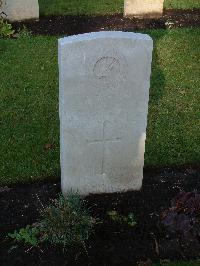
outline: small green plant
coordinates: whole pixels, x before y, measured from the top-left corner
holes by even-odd
[[[17,37],[20,38],[30,38],[32,35],[32,33],[24,24],[23,27],[18,30]]]
[[[39,242],[39,239],[40,231],[38,227],[35,227],[28,225],[24,228],[21,228],[18,233],[15,229],[15,231],[14,233],[10,233],[7,235],[13,239],[18,242],[22,242],[24,243],[35,247],[38,246]]]
[[[2,38],[6,38],[11,37],[14,33],[15,32],[12,27],[12,25],[8,23],[9,22],[3,20],[3,18],[0,18],[0,37]]]
[[[135,217],[133,213],[129,213],[127,217],[123,217],[125,218],[125,221],[128,225],[133,227],[134,226],[137,224]]]
[[[22,242],[28,245],[35,247],[39,246],[40,243],[45,242],[49,242],[54,245],[60,245],[65,251],[69,248],[74,246],[81,245],[85,248],[85,242],[93,231],[93,227],[96,220],[91,217],[88,212],[83,202],[78,194],[70,193],[65,197],[61,195],[48,207],[42,210],[41,214],[42,218],[40,222],[31,226],[29,225],[25,228],[20,229],[19,232],[16,231],[12,234],[7,235],[18,242]]]
[[[53,204],[44,210],[42,214],[41,229],[43,233],[43,240],[48,241],[53,244],[60,245],[62,246],[64,250],[71,246],[80,245],[85,246],[85,242],[89,237],[92,231],[93,226],[95,221],[89,214],[85,207],[83,202],[78,194],[69,193],[66,197],[60,196],[59,199],[56,199]]]
[[[123,224],[125,224],[132,227],[136,225],[137,223],[135,217],[133,213],[129,213],[128,216],[124,216],[119,214],[117,211],[113,210],[109,211],[107,213],[111,220],[118,223]]]

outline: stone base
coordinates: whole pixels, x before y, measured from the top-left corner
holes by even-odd
[[[144,18],[158,18],[162,16],[163,12],[163,6],[164,0],[142,0],[144,1],[138,0],[125,0],[124,9],[124,16],[127,17],[133,17],[141,19]]]
[[[10,21],[18,21],[34,19],[39,19],[39,9],[38,0],[3,0],[2,9],[2,11],[7,15],[4,15],[4,18]]]

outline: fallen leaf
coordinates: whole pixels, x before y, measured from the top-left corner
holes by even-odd
[[[56,144],[49,143],[45,144],[44,149],[47,150],[53,149],[57,146],[54,145]]]

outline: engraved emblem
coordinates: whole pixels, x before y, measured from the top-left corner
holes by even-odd
[[[108,79],[114,76],[115,75],[120,73],[120,64],[119,60],[114,57],[112,57],[106,56],[108,57],[103,57],[98,60],[95,64],[93,70],[95,76],[99,79]]]

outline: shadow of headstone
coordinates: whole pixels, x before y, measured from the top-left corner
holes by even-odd
[[[167,30],[163,29],[158,31],[156,30],[151,32],[150,34],[153,39],[154,43],[153,56],[152,67],[151,82],[149,102],[149,108],[148,117],[146,145],[145,154],[145,170],[152,168],[157,168],[154,166],[149,165],[149,162],[153,163],[152,162],[151,158],[155,156],[154,152],[158,149],[152,149],[152,141],[154,146],[159,144],[156,144],[156,137],[155,132],[157,131],[158,119],[161,106],[160,103],[164,95],[165,91],[165,82],[166,84],[165,76],[163,72],[163,70],[160,64],[159,51],[159,43],[164,37],[167,33]],[[159,154],[157,154],[157,157],[159,157]]]
[[[165,87],[165,77],[163,73],[162,69],[159,62],[158,45],[159,41],[166,35],[166,31],[165,29],[161,29],[163,30],[156,31],[151,34],[152,39],[153,37],[154,43],[153,57],[152,66],[151,85],[150,96],[150,100],[151,104],[155,105],[159,105],[159,101],[162,97]]]

